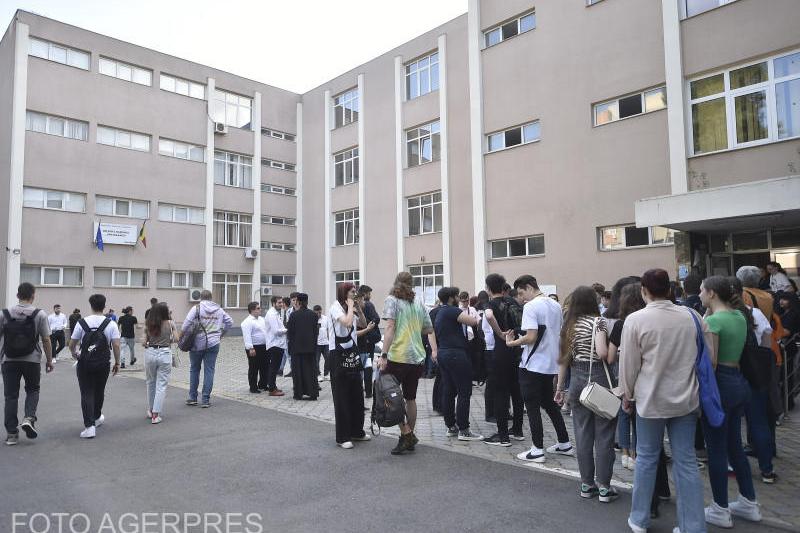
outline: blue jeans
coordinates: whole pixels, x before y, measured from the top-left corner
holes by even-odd
[[[709,425],[707,419],[703,416],[703,429],[706,440],[708,456],[709,477],[714,501],[723,508],[728,508],[728,463],[733,468],[741,494],[750,500],[756,500],[750,465],[743,450],[741,435],[741,420],[747,406],[750,402],[750,386],[737,368],[719,365],[716,370],[716,376],[725,417],[723,424],[716,429]]]
[[[636,429],[635,422],[630,415],[620,408],[617,421],[617,441],[620,448],[624,450],[635,450],[636,446]]]
[[[200,369],[202,364],[204,370],[202,396],[202,404],[208,404],[213,386],[214,374],[216,361],[220,346],[221,345],[217,344],[204,350],[196,351],[190,351],[190,376],[189,399],[193,401],[197,401]]]
[[[656,475],[662,447],[664,428],[668,431],[672,453],[672,470],[676,485],[677,497],[677,519],[681,533],[706,533],[703,497],[703,486],[699,475],[694,446],[694,439],[697,417],[694,412],[683,416],[671,418],[644,418],[636,415],[637,443],[636,450],[637,456],[630,519],[633,523],[643,528],[648,528],[650,524],[651,503],[656,481]]]
[[[442,379],[443,389],[443,408],[444,422],[448,428],[456,424],[461,431],[469,428],[469,412],[472,389],[472,366],[465,350],[443,348],[438,351],[437,360]]]
[[[773,473],[773,465],[772,460],[776,450],[775,443],[770,427],[768,416],[768,392],[754,389],[751,388],[751,400],[745,409],[746,419],[750,429],[751,444],[757,456],[760,469],[762,473]]]

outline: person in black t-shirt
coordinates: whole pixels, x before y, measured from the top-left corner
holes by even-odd
[[[121,341],[123,346],[127,346],[130,353],[130,366],[134,365],[136,361],[135,352],[135,327],[138,322],[136,317],[133,314],[133,308],[129,306],[123,309],[123,315],[118,320],[118,324],[120,328]],[[121,368],[126,368],[126,362],[125,351],[121,351]]]

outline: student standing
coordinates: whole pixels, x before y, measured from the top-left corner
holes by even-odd
[[[47,317],[48,323],[51,333],[50,337],[53,354],[53,362],[57,361],[58,354],[65,346],[65,329],[67,325],[67,317],[61,311],[61,306],[57,303],[53,309],[53,313]]]
[[[136,362],[135,351],[135,328],[138,323],[137,317],[133,315],[133,308],[129,306],[122,309],[123,314],[118,321],[121,337],[121,344],[127,347],[130,354],[130,365],[132,366]],[[126,368],[126,360],[123,350],[121,360],[121,368]]]
[[[316,378],[317,374],[317,367],[314,363],[314,358],[316,351],[318,317],[313,311],[308,309],[308,295],[304,293],[296,294],[297,308],[290,316],[287,326],[287,337],[292,373],[294,399],[299,400],[308,399],[315,402],[318,398],[319,388]]]
[[[271,301],[272,306],[265,315],[266,333],[267,331],[265,342],[267,350],[267,363],[268,373],[266,386],[270,396],[277,397],[285,395],[282,390],[277,388],[276,379],[280,369],[286,345],[286,329],[281,318],[280,313],[283,308],[284,303],[282,298],[278,296],[272,296]]]
[[[249,302],[248,307],[248,315],[240,324],[248,366],[248,381],[250,393],[259,394],[262,389],[266,389],[267,378],[265,373],[268,371],[266,341],[266,324],[264,319],[261,315],[261,308],[259,302]]]
[[[148,398],[148,413],[152,424],[158,424],[162,422],[163,406],[172,367],[172,358],[171,345],[177,335],[174,324],[170,319],[170,311],[165,303],[158,303],[151,310],[146,321],[145,361],[146,379]]]

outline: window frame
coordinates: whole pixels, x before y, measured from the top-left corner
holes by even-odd
[[[48,135],[85,142],[88,142],[89,132],[89,122],[55,115],[53,115],[26,109],[26,130],[35,133],[42,133]],[[68,135],[66,134],[70,129],[72,124],[78,124],[82,126],[85,138],[80,138]],[[59,120],[63,122],[63,134],[51,133],[50,122]],[[43,132],[33,128],[33,120],[37,117],[44,120],[45,126]]]
[[[332,154],[333,164],[334,188],[358,183],[360,179],[359,163],[360,159],[360,151],[358,145]],[[338,171],[341,168],[342,175],[341,184],[338,175]],[[348,163],[350,163],[350,177],[347,172]]]
[[[514,237],[510,237],[502,239],[489,240],[489,260],[493,261],[498,260],[507,260],[542,257],[546,256],[546,245],[543,233]],[[525,254],[519,255],[510,255],[511,241],[517,241],[520,240],[525,240]],[[543,250],[541,253],[531,253],[531,239],[536,239],[541,237]],[[505,243],[506,254],[502,256],[494,256],[494,243]]]
[[[296,172],[296,164],[274,160],[266,158],[261,158],[261,164],[268,167],[292,172]]]
[[[151,153],[152,141],[151,135],[100,124],[98,124],[97,127],[96,144],[117,148],[121,148],[143,153]],[[101,141],[100,134],[101,129],[113,132],[114,136],[114,144]],[[147,149],[142,149],[134,147],[134,136],[146,139],[147,143]],[[129,145],[120,144],[120,137],[126,133],[129,137]]]
[[[30,56],[86,71],[91,72],[91,52],[86,51],[64,45],[34,36],[29,36],[29,43],[27,56]],[[43,56],[31,53],[34,42],[44,43],[48,45],[48,58]],[[69,61],[70,53],[86,56],[86,67],[79,66]],[[60,61],[52,57],[52,50],[54,46],[65,50],[65,61]]]
[[[333,213],[334,224],[333,239],[333,245],[337,247],[344,246],[351,246],[360,244],[360,211],[357,206],[356,208],[348,209]],[[342,243],[339,242],[339,226],[342,226]],[[348,229],[352,238],[348,240]]]
[[[240,188],[245,189],[252,189],[253,185],[253,157],[249,155],[221,150],[214,150],[214,181],[215,185]],[[234,165],[235,170],[232,182],[229,184],[228,165],[230,164]],[[218,170],[217,163],[219,162],[223,163],[224,174],[221,179],[221,183],[217,171]],[[245,176],[244,168],[250,168],[250,173],[249,177]],[[236,157],[235,161],[230,160],[231,157]],[[249,163],[245,162],[245,159],[249,159]]]
[[[260,249],[267,251],[275,251],[296,252],[296,244],[292,243],[284,243],[269,241],[260,241]]]
[[[520,35],[527,33],[537,28],[537,24],[536,9],[531,9],[517,16],[508,19],[502,22],[490,27],[482,32],[483,36],[482,49],[486,49],[491,48]],[[511,24],[516,22],[516,33],[508,37],[503,37],[503,28]],[[529,16],[533,16],[533,26],[527,30],[521,31],[522,19]],[[500,39],[496,42],[490,43],[490,34],[500,31]]]
[[[284,226],[289,227],[296,227],[296,218],[282,216],[272,215],[261,215],[261,224],[268,224]],[[278,220],[282,220],[285,222],[276,222],[276,218]]]
[[[296,275],[292,274],[261,274],[261,285],[286,286],[296,286]],[[275,281],[276,278],[280,278],[280,282]]]
[[[296,143],[296,134],[289,133],[280,131],[265,127],[261,127],[261,134],[266,137],[278,139]]]
[[[627,224],[611,225],[598,227],[596,231],[596,235],[598,246],[598,250],[602,252],[611,252],[625,250],[630,250],[663,247],[674,246],[674,237],[677,231],[672,229],[661,226],[652,226],[648,227],[648,244],[627,246],[626,239],[625,228],[636,227],[634,223]],[[604,231],[611,229],[622,230],[622,238],[623,244],[606,248],[603,237]],[[671,236],[671,240],[661,243],[654,243],[654,230],[657,228],[663,228],[667,230],[667,237]]]
[[[196,82],[180,77],[160,72],[159,81],[159,89],[170,93],[189,97],[198,100],[205,101],[206,99],[207,86],[204,84]],[[182,82],[186,84],[187,88],[187,92],[185,93],[177,91],[178,82]],[[199,88],[202,90],[202,96],[197,96],[192,94],[192,88]],[[172,80],[173,89],[165,88],[164,83],[165,79]]]
[[[217,123],[221,122],[231,127],[253,131],[253,98],[228,91],[215,88],[213,92],[210,96],[211,104],[211,116],[213,121]],[[249,120],[240,126],[239,114],[245,109],[249,110]],[[230,107],[235,107],[236,113],[236,117],[232,119],[229,117]],[[222,113],[221,120],[216,120],[220,117],[219,113]]]
[[[39,269],[39,281],[33,284],[37,287],[53,287],[76,288],[81,288],[84,286],[83,269],[85,267],[79,266],[56,266],[52,265],[20,264],[20,276],[23,277],[22,272],[22,268]],[[77,271],[79,280],[79,284],[74,285],[70,284],[68,285],[64,284],[64,269],[73,269]],[[54,284],[45,282],[45,270],[58,270],[59,274],[59,282]]]
[[[117,197],[102,195],[95,195],[95,214],[102,216],[109,216],[121,218],[129,218],[141,220],[150,220],[150,201],[146,200],[140,200],[128,198]],[[98,212],[98,204],[97,199],[111,200],[112,209],[111,213],[102,213]],[[147,211],[147,217],[142,217],[134,216],[133,211],[134,203],[146,205]],[[128,214],[118,214],[117,209],[118,203],[123,203],[123,202],[128,204]]]
[[[144,289],[149,288],[149,269],[103,267],[99,267],[95,266],[93,271],[94,281],[94,287],[111,288],[121,288]],[[97,271],[110,271],[111,281],[110,285],[97,285]],[[144,285],[133,285],[132,282],[134,272],[139,273],[144,273]],[[127,284],[119,284],[115,282],[117,273],[125,273],[127,277]]]
[[[541,124],[539,119],[536,120],[494,132],[485,135],[486,150],[486,154],[494,153],[542,141],[541,140]],[[519,129],[520,141],[522,142],[508,146],[506,144],[506,135],[514,131]],[[530,126],[536,126],[537,128],[538,135],[530,140],[526,139],[525,128]],[[503,142],[503,146],[495,149],[491,149],[492,142],[492,138],[499,135],[502,135]]]
[[[217,303],[225,309],[244,309],[252,299],[254,294],[253,287],[253,277],[252,273],[235,273],[213,272],[212,277],[212,292]],[[236,305],[232,306],[228,305],[228,294],[231,287],[235,287]],[[247,297],[245,302],[241,301],[242,292],[246,286],[251,287],[246,291]],[[217,294],[218,285],[222,285],[222,291],[221,295]],[[221,275],[223,277],[222,282],[218,279]],[[249,277],[249,282],[243,279]]]
[[[247,248],[252,247],[253,225],[253,217],[251,214],[220,210],[215,210],[213,217],[214,246],[218,247],[233,248]],[[223,244],[218,243],[218,238],[220,223],[222,228]],[[232,234],[228,232],[231,228],[235,228],[235,238],[229,239]],[[243,221],[241,217],[250,217],[250,222]],[[236,243],[231,244],[232,240]]]
[[[666,85],[659,85],[640,91],[634,92],[610,99],[598,102],[592,105],[592,115],[593,127],[599,127],[629,119],[668,109],[669,101],[666,91]],[[623,117],[619,117],[619,101],[639,95],[641,108],[641,112]],[[647,111],[646,102],[647,95],[658,91],[662,91],[666,98],[665,106]],[[616,103],[617,107],[617,118],[612,119],[602,123],[598,122],[598,107]]]
[[[405,161],[407,169],[418,167],[441,160],[441,126],[440,117],[434,120],[405,130]],[[431,147],[431,161],[423,161],[423,148],[425,140],[429,140]],[[417,164],[411,164],[412,161],[411,150],[412,145],[416,145]],[[428,133],[421,133],[427,128]],[[412,133],[416,136],[411,137]],[[436,139],[434,143],[434,135]]]
[[[158,154],[162,156],[175,158],[193,162],[204,163],[206,162],[206,147],[172,139],[171,138],[159,137],[158,140]],[[193,149],[200,149],[202,152],[202,157],[200,160],[191,157]],[[179,156],[177,150],[180,145],[186,147],[186,157]],[[166,143],[171,143],[172,149],[170,153],[169,153],[161,147]]]
[[[334,283],[335,287],[337,287],[344,283],[352,283],[356,288],[360,286],[360,270],[349,270],[347,271],[338,271],[334,272]]]
[[[689,7],[689,2],[692,0],[680,0],[679,4],[680,14],[680,19],[683,20],[697,16],[710,11],[715,10],[737,1],[738,0],[717,0],[719,1],[718,5],[690,14]]]
[[[416,299],[426,306],[433,306],[438,296],[438,290],[444,286],[444,276],[443,263],[427,263],[423,264],[408,265],[408,271],[412,276],[412,287],[416,295]],[[430,286],[433,290],[433,300],[429,301],[425,300],[425,289]],[[430,277],[433,281],[432,285],[425,283]],[[416,287],[422,287],[421,294],[416,292]],[[436,284],[440,277],[441,284]],[[430,268],[430,272],[425,271]],[[420,282],[418,286],[417,281]]]
[[[195,225],[205,225],[205,207],[198,207],[158,202],[158,220],[162,222]],[[187,221],[176,220],[176,209],[187,209]],[[162,217],[162,208],[167,208],[171,210],[171,217],[168,219]],[[201,221],[197,222],[192,222],[192,211],[199,212]]]
[[[406,198],[406,221],[407,225],[406,236],[409,237],[439,233],[443,232],[443,211],[444,207],[443,203],[441,189],[424,194],[411,196]],[[430,209],[431,231],[424,231],[425,211]],[[417,233],[412,233],[412,218],[416,216],[419,230]],[[437,206],[439,206],[438,214],[439,214],[438,220],[439,226],[437,230],[437,219],[436,221]],[[424,205],[423,200],[428,200]],[[410,205],[413,201],[416,205]]]
[[[437,49],[404,64],[405,96],[405,101],[410,101],[423,96],[434,92],[440,90],[441,79],[439,69],[440,65],[439,50]],[[412,75],[416,80],[416,95],[412,95],[411,86],[411,81]],[[423,91],[423,73],[427,80],[427,90]],[[423,65],[421,64],[427,60],[427,64]],[[435,68],[435,77],[434,74],[434,66]]]
[[[87,196],[85,193],[80,193],[51,189],[46,189],[41,187],[23,186],[23,208],[51,210],[72,213],[85,213]],[[42,206],[26,205],[25,193],[29,191],[36,191],[42,193]],[[83,206],[81,210],[67,209],[70,195],[81,198],[83,202]],[[62,195],[60,208],[50,207],[48,204],[49,200],[48,193],[58,193]]]
[[[296,197],[296,188],[274,185],[261,182],[261,192],[266,193],[270,193],[288,196]]]
[[[360,96],[358,87],[353,87],[338,94],[332,97],[332,121],[333,129],[341,128],[350,124],[358,122],[360,110]],[[337,108],[341,108],[341,117],[338,113]],[[349,111],[349,121],[348,118],[348,113],[345,111]]]
[[[144,86],[151,87],[153,82],[153,77],[154,71],[150,69],[105,56],[100,55],[98,58],[98,74]],[[104,61],[108,63],[113,63],[114,65],[115,74],[111,74],[103,71],[101,65]],[[148,77],[147,84],[136,80],[136,72],[146,73]],[[128,68],[130,71],[130,79],[120,76],[120,67]]]

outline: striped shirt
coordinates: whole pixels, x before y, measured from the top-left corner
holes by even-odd
[[[607,323],[605,319],[601,317],[595,317],[587,315],[583,315],[576,320],[571,337],[571,353],[573,361],[578,361],[589,362],[590,358],[592,335],[594,320],[598,321],[596,332],[607,332]],[[595,346],[595,350],[591,355],[596,362],[600,360],[597,354]]]

